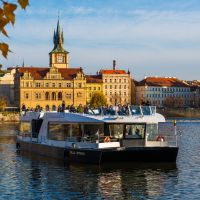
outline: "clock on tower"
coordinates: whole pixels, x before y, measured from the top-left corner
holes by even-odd
[[[58,55],[57,58],[57,62],[59,63],[63,63],[64,62],[64,58],[63,55]]]

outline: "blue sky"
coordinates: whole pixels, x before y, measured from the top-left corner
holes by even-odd
[[[70,67],[75,67],[82,66],[87,74],[93,73],[102,68],[111,68],[113,59],[116,59],[118,68],[129,69],[136,80],[140,80],[145,76],[175,76],[181,79],[200,79],[200,0],[58,0],[42,0],[38,1],[30,0],[30,6],[25,11],[18,11],[16,15],[16,23],[14,27],[10,26],[8,30],[11,39],[1,38],[9,43],[12,51],[7,60],[1,57],[1,62],[5,68],[12,66],[21,65],[24,59],[26,65],[30,66],[47,67],[49,64],[49,58],[48,53],[52,50],[53,46],[52,40],[54,27],[56,27],[58,12],[60,13],[61,23],[61,27],[63,27],[65,42],[65,47],[70,53]]]

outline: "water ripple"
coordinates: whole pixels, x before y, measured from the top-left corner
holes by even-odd
[[[200,195],[200,142],[200,124],[197,122],[177,122],[177,129],[182,133],[178,139],[180,149],[178,155],[177,164],[169,164],[165,163],[161,165],[157,163],[147,164],[137,164],[107,165],[100,166],[77,165],[65,165],[59,162],[41,157],[18,154],[15,149],[15,145],[11,142],[5,142],[0,143],[0,199],[5,199],[14,200],[18,199],[23,200],[41,200],[52,200],[56,199],[61,200],[70,199],[97,200],[102,199],[109,200],[134,199],[143,200],[150,199],[148,200],[185,199],[198,199]],[[16,126],[12,127],[3,128],[3,135],[16,130]],[[170,127],[165,127],[172,122],[160,125],[163,131],[168,131]]]

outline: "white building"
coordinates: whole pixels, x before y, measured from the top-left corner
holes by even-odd
[[[4,74],[0,77],[0,96],[6,98],[7,101],[9,105],[14,105],[14,75],[16,71],[14,68],[12,69],[11,70],[11,71]]]
[[[144,77],[146,78],[139,82],[138,81],[138,85],[136,87],[136,103],[139,104],[146,103],[150,103],[151,105],[155,105],[159,107],[165,106],[176,107],[182,107],[189,106],[190,104],[190,98],[191,94],[190,89],[190,85],[174,77]]]

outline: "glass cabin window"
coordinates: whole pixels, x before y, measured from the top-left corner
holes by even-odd
[[[104,125],[102,124],[82,124],[81,127],[81,131],[83,134],[84,140],[93,141],[93,142],[99,139],[100,140],[104,138]]]
[[[158,125],[156,124],[147,124],[146,129],[146,131],[148,135],[147,140],[150,141],[155,141],[157,136],[158,136]]]
[[[63,139],[63,141],[70,137],[75,137],[73,138],[79,139],[76,137],[80,137],[80,135],[79,124],[61,124],[49,123],[49,126],[48,139],[53,140],[57,140],[62,141]]]
[[[128,138],[143,139],[145,138],[145,124],[129,124],[131,125],[126,125],[125,130],[125,137]]]
[[[109,132],[111,137],[116,138],[123,138],[123,134],[124,126],[123,124],[110,124],[109,127]]]

